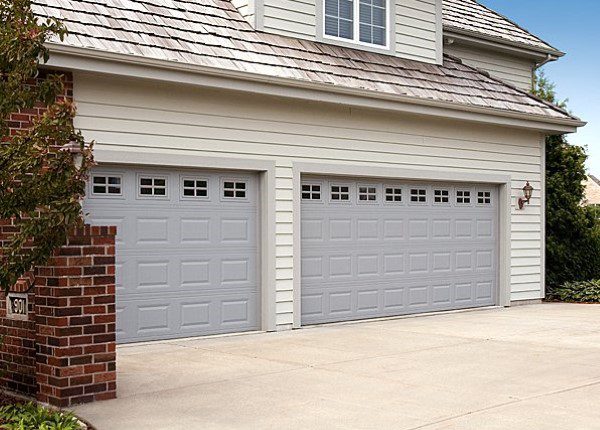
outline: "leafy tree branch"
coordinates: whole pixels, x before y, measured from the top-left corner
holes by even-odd
[[[64,77],[59,74],[41,71],[39,67],[49,60],[49,52],[45,44],[51,36],[65,37],[66,31],[61,22],[51,19],[41,21],[32,13],[30,0],[0,0],[0,219],[10,219],[17,228],[3,244],[1,251],[0,287],[6,292],[27,272],[48,261],[55,249],[65,244],[72,229],[82,223],[81,202],[84,195],[87,172],[93,162],[91,146],[86,146],[82,135],[74,127],[75,106],[64,94]],[[11,118],[17,113],[30,111],[34,108],[42,110],[42,115],[32,119],[30,126],[23,129],[15,126]],[[81,167],[74,165],[72,154],[62,148],[70,143],[80,150],[82,158]]]

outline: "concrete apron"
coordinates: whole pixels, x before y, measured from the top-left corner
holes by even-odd
[[[264,333],[179,340],[122,346],[118,348],[118,399],[76,407],[76,412],[101,430],[138,429],[459,429],[592,429],[600,427],[600,306],[588,305],[545,304],[502,309],[498,308],[414,318],[392,319],[321,326],[290,332]]]

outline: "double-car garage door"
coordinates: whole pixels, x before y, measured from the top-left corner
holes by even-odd
[[[102,168],[93,171],[84,208],[89,213],[88,221],[96,225],[116,225],[118,229],[116,254],[117,302],[117,341],[126,342],[252,330],[259,329],[259,302],[258,184],[256,175],[235,172],[223,174],[218,172],[132,168]]]
[[[301,298],[302,320],[303,324],[320,323],[492,305],[496,303],[498,266],[497,259],[497,190],[490,186],[417,182],[377,181],[317,177],[304,179],[302,183],[301,264]]]
[[[363,180],[352,178],[303,177],[301,187],[301,316],[303,325],[431,311],[487,306],[496,303],[498,267],[498,218],[497,189],[488,186],[401,181]],[[116,225],[118,229],[116,254],[117,302],[117,341],[128,342],[255,330],[260,328],[260,289],[259,196],[258,175],[251,173],[119,166],[96,168],[92,173],[84,209],[88,222],[97,225]]]

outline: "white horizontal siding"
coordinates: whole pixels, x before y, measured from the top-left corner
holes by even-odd
[[[309,39],[315,39],[316,35],[316,0],[264,0],[262,11],[263,15],[263,26],[264,30],[287,35],[294,37],[299,37]]]
[[[395,14],[396,51],[397,55],[415,60],[435,63],[440,61],[441,55],[441,42],[442,34],[440,23],[442,18],[440,13],[441,7],[437,4],[442,0],[397,0]]]
[[[293,222],[293,162],[305,161],[406,168],[436,171],[442,169],[457,172],[480,172],[509,174],[512,178],[511,276],[513,299],[541,297],[542,220],[540,190],[542,186],[541,146],[539,133],[451,121],[334,106],[219,92],[146,82],[122,81],[112,78],[76,74],[75,79],[75,97],[78,107],[76,123],[88,140],[95,140],[97,147],[158,153],[199,154],[211,156],[275,160],[275,175],[276,235],[276,318],[279,328],[290,328],[293,321]],[[530,205],[522,212],[514,207],[522,187],[528,179],[536,190]]]
[[[391,53],[401,57],[433,63],[441,62],[441,42],[442,38],[441,15],[441,0],[392,0],[390,10],[393,23],[393,35]],[[316,9],[322,7],[324,0],[264,0],[263,5],[257,13],[261,14],[262,24],[264,31],[312,40],[321,40],[323,35],[317,33],[322,26],[317,24],[317,19],[321,19],[322,11]],[[369,48],[356,44],[357,49],[367,49]],[[330,40],[325,40],[330,43],[336,43]]]
[[[469,46],[452,45],[443,47],[446,53],[462,59],[465,64],[487,71],[493,76],[514,85],[518,88],[529,92],[532,87],[532,80],[534,63],[529,60],[509,55],[501,52],[485,50]]]

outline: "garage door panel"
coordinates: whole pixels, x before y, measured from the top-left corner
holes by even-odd
[[[254,292],[241,293],[236,291],[226,292],[216,290],[195,296],[186,292],[182,292],[167,294],[148,294],[132,295],[117,300],[118,326],[118,335],[123,339],[148,340],[159,338],[173,338],[202,333],[222,333],[234,331],[243,331],[256,326],[258,318],[258,294]]]
[[[257,329],[259,325],[258,218],[258,181],[254,174],[193,171],[170,171],[166,169],[124,168],[108,167],[92,171],[92,184],[95,175],[108,177],[119,176],[123,189],[119,196],[95,196],[90,188],[85,204],[88,222],[97,225],[117,225],[117,339],[121,342],[159,339]],[[166,195],[151,196],[139,194],[142,187],[141,178],[147,178],[147,187],[155,186],[148,178],[159,178],[158,187],[166,186]]]
[[[464,277],[469,276],[494,275],[496,270],[496,254],[494,249],[442,249],[438,251],[427,250],[423,247],[414,251],[406,250],[401,252],[384,249],[377,252],[365,252],[361,246],[360,250],[351,250],[346,253],[340,253],[331,248],[325,249],[320,253],[314,250],[307,251],[301,260],[302,285],[323,285],[324,289],[328,283],[342,282],[359,284],[371,280],[405,280],[413,278],[419,279],[425,274],[432,279],[456,276]]]
[[[303,185],[318,183],[321,187],[321,200],[302,200],[301,249],[302,323],[315,323],[488,305],[494,304],[496,295],[497,261],[497,216],[495,204],[497,194],[487,186],[470,185],[401,183],[366,183],[355,180],[335,180],[303,178]],[[328,195],[338,193],[342,185],[347,187],[349,198],[343,202],[335,201]],[[488,193],[482,195],[482,204],[478,205],[479,189]],[[418,202],[408,202],[413,191]]]
[[[194,291],[200,288],[204,291],[215,289],[225,291],[232,288],[238,289],[246,287],[250,289],[255,288],[257,275],[256,266],[258,262],[256,256],[250,256],[239,252],[205,253],[192,258],[184,251],[180,250],[178,254],[168,253],[167,257],[164,253],[139,257],[135,255],[124,255],[125,263],[121,265],[120,278],[121,282],[117,282],[127,290],[127,294],[145,293],[159,290],[164,293],[182,291]]]

